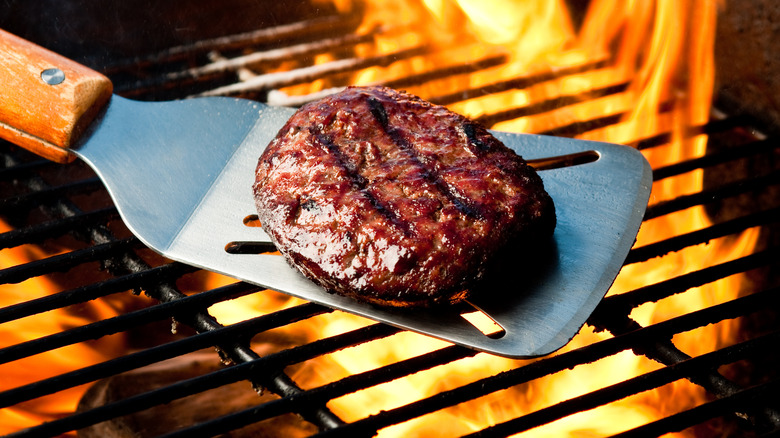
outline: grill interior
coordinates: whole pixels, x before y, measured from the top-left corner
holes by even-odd
[[[319,372],[340,351],[366,355],[389,342],[407,342],[420,337],[389,326],[353,318],[330,309],[165,260],[145,247],[126,230],[98,178],[84,164],[58,165],[41,160],[6,142],[0,143],[0,216],[5,224],[0,237],[0,288],[17,298],[0,310],[0,329],[6,338],[0,346],[0,372],[7,377],[0,393],[3,421],[22,418],[12,436],[134,436],[245,435],[321,436],[372,435],[383,429],[409,427],[407,434],[504,436],[558,423],[575,414],[583,415],[658,388],[681,382],[704,394],[704,401],[619,433],[628,436],[653,436],[677,430],[696,435],[729,434],[755,436],[780,430],[780,408],[776,400],[778,359],[777,286],[780,153],[774,126],[743,111],[729,111],[736,104],[722,96],[712,109],[711,122],[690,128],[688,136],[707,134],[707,153],[700,158],[682,159],[654,168],[655,185],[701,171],[704,188],[650,204],[642,229],[656,227],[659,219],[703,205],[711,225],[631,249],[623,275],[712,241],[735,241],[747,230],[759,233],[753,253],[678,273],[607,296],[588,321],[582,333],[605,333],[590,341],[535,360],[509,362],[460,347],[433,342],[375,366]],[[500,67],[509,60],[504,52],[487,50],[465,62],[458,59],[412,74],[392,70],[394,63],[438,53],[445,60],[465,49],[411,44],[380,56],[363,56],[363,48],[386,36],[405,32],[396,22],[359,32],[362,8],[348,10],[301,8],[301,14],[267,14],[283,18],[254,29],[249,18],[231,26],[231,34],[158,35],[148,44],[111,47],[79,53],[23,28],[23,20],[3,24],[6,29],[53,48],[105,72],[114,81],[117,94],[141,100],[177,99],[201,95],[239,96],[279,105],[298,106],[350,83],[356,72],[371,67],[387,68],[388,75],[375,83],[412,90],[433,102],[450,105],[610,67],[610,59],[596,59],[558,69],[538,70],[440,95],[437,84]],[[583,367],[597,373],[605,359],[627,355],[654,364],[638,375],[524,412],[495,412],[485,426],[442,428],[441,420],[488,410],[498,399],[513,397],[519,402],[536,396],[533,383]],[[479,359],[490,366],[440,382],[435,392],[355,418],[335,407],[333,401],[399,381],[410,385],[452,365]],[[562,95],[518,107],[502,107],[476,118],[488,126],[626,92],[627,82],[604,84],[585,93]],[[701,293],[699,288],[744,273],[733,298],[704,297],[703,305],[643,326],[634,314],[646,304]],[[538,133],[579,138],[624,120],[626,109],[581,120],[564,120]],[[729,335],[711,351],[694,353],[679,347],[677,338],[710,326],[728,327]],[[214,304],[262,303],[250,319],[229,321],[212,316]],[[629,143],[643,151],[661,150],[672,141],[672,133],[664,132]],[[328,80],[323,90],[296,94],[297,86]],[[82,358],[59,367],[47,366],[61,355]],[[36,335],[26,340],[10,335],[33,326]],[[222,6],[242,11],[246,1]],[[14,12],[23,13],[24,3],[11,3]],[[584,430],[605,421],[595,416]],[[94,17],[71,27],[88,28]],[[313,333],[309,327],[340,327]],[[43,322],[57,318],[62,321],[50,328]]]

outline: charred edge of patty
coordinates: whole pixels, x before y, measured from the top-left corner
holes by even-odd
[[[435,297],[428,297],[424,299],[415,300],[403,299],[394,299],[348,293],[340,293],[340,295],[352,298],[358,301],[381,307],[408,308],[429,308],[454,305],[462,302],[467,299],[470,292],[467,288],[451,294],[442,294]]]
[[[322,270],[318,264],[294,252],[280,251],[287,263],[315,283],[324,289],[327,293],[347,297],[357,301],[380,307],[411,308],[427,308],[452,305],[462,302],[467,299],[472,289],[468,287],[463,287],[447,292],[440,292],[435,295],[431,295],[410,290],[402,291],[391,296],[391,294],[376,294],[369,290],[335,287],[331,283],[340,281]],[[267,231],[272,240],[276,241],[275,235]]]

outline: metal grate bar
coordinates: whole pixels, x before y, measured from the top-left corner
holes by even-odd
[[[277,394],[291,396],[301,393],[302,389],[287,375],[282,371],[270,375],[265,373],[254,375],[251,380],[254,386],[259,390],[266,388]],[[222,355],[223,359],[239,364],[249,363],[262,358],[247,345],[239,340],[235,342],[228,342],[217,346],[218,350]],[[343,422],[324,405],[312,409],[298,412],[305,419],[322,428],[327,429],[340,426]],[[217,330],[223,327],[206,312],[200,312],[193,314],[181,314],[175,319],[201,332],[205,332]],[[163,285],[157,290],[161,293],[162,301],[175,300],[184,297],[177,290]]]
[[[211,81],[237,72],[242,69],[256,67],[274,62],[288,61],[329,51],[341,49],[367,43],[373,42],[374,36],[372,32],[364,34],[348,34],[343,36],[314,41],[262,51],[255,51],[247,55],[225,58],[220,58],[206,64],[174,72],[125,85],[117,91],[129,96],[147,93],[156,89],[180,86],[197,81]]]
[[[531,429],[582,411],[590,410],[635,394],[657,388],[683,378],[688,378],[703,369],[711,369],[743,358],[762,354],[766,348],[772,348],[780,338],[780,332],[770,334],[715,351],[626,380],[551,406],[466,436],[470,438],[503,437]],[[742,404],[731,404],[727,407],[732,411],[744,408]]]
[[[431,97],[427,100],[442,105],[448,105],[469,99],[482,97],[486,95],[498,93],[514,89],[523,89],[543,82],[561,78],[567,76],[599,69],[608,66],[608,60],[596,60],[587,63],[546,71],[535,73],[525,76],[515,77],[511,79],[489,84],[444,95]]]
[[[103,261],[104,267],[115,276],[144,271],[151,268],[148,264],[132,251],[118,253]],[[291,395],[299,393],[301,389],[282,371],[271,376],[265,375],[256,376],[251,380],[256,387],[264,387],[280,395]],[[223,327],[206,312],[197,312],[193,314],[179,314],[176,319],[199,332],[212,331]],[[223,359],[239,363],[251,361],[260,357],[249,346],[229,342],[218,346],[223,355]],[[321,428],[337,427],[343,422],[325,407],[321,406],[305,412],[299,412],[305,419]],[[146,295],[161,302],[168,302],[187,297],[169,283],[163,283],[145,291]],[[118,241],[107,227],[101,225],[90,229],[83,235],[74,233],[74,236],[98,245]],[[44,209],[53,217],[67,217],[84,213],[66,198],[61,198]],[[51,189],[38,175],[25,180],[24,184],[29,188],[36,191],[46,191]],[[41,348],[41,344],[23,347],[15,346],[10,348],[21,348],[23,352],[27,349],[27,354]],[[15,165],[19,161],[7,154],[3,161],[9,165]],[[91,335],[98,334],[93,331]]]
[[[528,382],[537,378],[598,360],[658,339],[670,338],[675,334],[687,331],[723,320],[736,318],[765,308],[767,304],[773,302],[776,293],[780,293],[780,287],[736,299],[732,301],[690,313],[659,323],[554,356],[543,358],[529,364],[428,397],[395,409],[380,412],[373,416],[349,424],[337,430],[324,431],[317,436],[345,436],[349,433],[364,435],[374,434],[380,429],[418,417],[444,408],[475,399],[484,395]]]
[[[266,44],[284,45],[291,39],[323,33],[329,33],[354,27],[359,23],[360,17],[356,14],[349,14],[345,15],[331,15],[257,30],[243,33],[208,39],[199,40],[193,43],[172,47],[163,51],[144,57],[140,57],[117,63],[106,68],[108,75],[130,68],[135,68],[141,66],[158,65],[183,59],[214,50],[224,50],[238,49]]]
[[[632,249],[626,259],[625,264],[637,263],[672,252],[678,251],[690,246],[706,243],[711,240],[740,232],[750,228],[775,223],[780,219],[780,206],[772,209],[723,222],[713,225],[707,228],[679,235],[654,243]]]
[[[384,67],[400,60],[422,55],[429,52],[430,48],[423,46],[418,46],[382,55],[358,58],[346,58],[321,64],[280,72],[263,74],[240,82],[215,88],[199,94],[199,96],[227,96],[248,93],[264,92],[272,89],[300,84],[340,73],[352,72],[370,67],[380,66]]]
[[[750,179],[729,183],[716,188],[709,189],[705,189],[693,194],[681,196],[671,200],[660,202],[648,207],[645,215],[645,219],[650,219],[698,205],[702,205],[734,196],[764,189],[769,186],[773,185],[780,184],[780,170],[776,170],[768,174],[760,176],[754,176]]]
[[[22,163],[11,163],[5,167],[0,168],[0,180],[5,181],[9,181],[15,178],[23,177],[34,172],[39,172],[48,168],[52,168],[59,165],[51,161],[40,159]],[[9,155],[2,154],[6,157]],[[4,139],[3,142],[5,144]]]
[[[10,406],[103,378],[216,345],[226,338],[244,337],[318,315],[327,312],[322,307],[314,304],[304,304],[271,314],[257,317],[209,332],[201,333],[127,355],[9,390],[0,395],[0,407]],[[218,301],[255,292],[256,287],[240,283],[201,293],[207,295],[198,303],[183,303],[187,306],[178,305],[170,310],[171,314],[194,307],[205,307],[204,301]]]
[[[87,285],[75,289],[41,297],[5,307],[0,310],[0,324],[40,313],[84,302],[116,293],[136,288],[140,289],[149,285],[172,281],[187,273],[196,272],[197,268],[188,265],[177,263],[171,263],[143,271]]]
[[[431,353],[402,361],[363,373],[352,375],[337,382],[312,389],[296,397],[286,397],[229,415],[186,429],[165,435],[166,438],[190,436],[192,433],[208,435],[213,435],[225,432],[259,421],[299,410],[298,405],[305,403],[324,403],[328,401],[364,388],[388,382],[407,375],[460,359],[476,355],[476,351],[457,346],[450,346]],[[350,425],[330,430],[338,436],[348,436],[342,434],[347,430],[351,434],[355,432],[351,430]]]
[[[625,92],[628,87],[629,83],[622,83],[620,84],[612,85],[598,89],[593,89],[586,92],[573,95],[566,95],[543,101],[538,101],[534,103],[523,107],[507,109],[499,112],[483,115],[474,119],[485,126],[492,126],[500,122],[543,113],[558,109],[567,106],[585,101]]]
[[[38,206],[57,202],[64,197],[69,196],[91,193],[103,189],[103,185],[99,178],[95,177],[77,181],[69,184],[38,190],[25,194],[8,197],[0,200],[0,214],[10,214],[17,210],[24,209],[29,210]]]
[[[133,327],[168,318],[175,317],[186,311],[202,310],[220,301],[255,292],[261,288],[255,287],[251,287],[237,294],[232,289],[226,292],[211,294],[198,294],[119,315],[114,317],[66,330],[57,333],[10,346],[1,350],[0,363],[6,363],[47,351],[121,332]]]
[[[652,437],[661,436],[667,433],[677,432],[719,416],[723,416],[733,411],[734,406],[746,407],[755,410],[759,409],[763,406],[776,401],[776,395],[780,389],[780,381],[773,380],[766,383],[742,390],[730,396],[711,401],[707,403],[647,424],[613,436],[614,438],[645,437]],[[778,432],[780,421],[776,421],[775,425],[759,429],[758,433]]]
[[[436,67],[430,70],[414,74],[409,74],[396,78],[374,81],[369,85],[385,86],[398,89],[409,87],[420,86],[425,83],[442,79],[450,79],[455,76],[477,72],[507,63],[508,57],[504,54],[497,54],[474,60],[467,63],[460,62]],[[340,86],[302,95],[288,95],[282,92],[274,94],[269,94],[267,101],[269,105],[296,107],[319,99],[342,90],[344,86]]]
[[[107,420],[169,402],[186,396],[250,378],[258,373],[267,374],[269,369],[274,371],[283,369],[286,364],[291,363],[299,357],[296,348],[226,368],[205,375],[183,380],[161,388],[98,407],[83,413],[78,413],[62,419],[52,421],[9,436],[25,436],[54,435],[86,427]],[[334,339],[317,341],[317,345],[325,348],[310,349],[309,354],[316,356],[345,348],[356,342],[364,342],[369,335],[376,339],[394,334],[399,330],[380,324],[375,325],[356,330],[349,334],[340,335]],[[304,409],[299,408],[296,412],[305,412],[320,405],[315,403]],[[287,395],[288,398],[297,399],[297,395]]]
[[[466,63],[460,63],[445,66],[421,73],[409,75],[404,77],[390,80],[374,82],[374,85],[380,85],[398,89],[421,84],[438,79],[447,78],[463,74],[469,74],[504,64],[508,61],[507,55],[501,54],[479,59]],[[465,99],[464,95],[459,97]]]
[[[143,247],[142,243],[135,236],[120,240],[95,245],[82,249],[74,250],[70,252],[34,261],[0,270],[0,283],[18,283],[31,278],[58,271],[63,271],[84,263],[103,260],[113,254],[132,249]]]
[[[685,274],[631,291],[606,297],[602,301],[591,318],[594,321],[609,318],[613,315],[628,315],[632,309],[646,303],[654,302],[702,285],[737,274],[769,265],[776,262],[780,256],[780,248],[776,247],[730,261],[710,266],[697,271]]]
[[[741,145],[717,152],[707,154],[701,157],[681,162],[658,168],[653,170],[653,176],[655,181],[678,175],[695,170],[722,164],[739,159],[757,155],[770,153],[774,150],[780,149],[780,143],[774,138]]]
[[[76,229],[83,229],[87,227],[92,227],[113,220],[119,219],[118,212],[114,206],[86,213],[78,214],[68,217],[43,223],[16,229],[0,234],[0,249],[11,248],[25,244],[38,243],[48,239],[61,236]]]
[[[564,137],[575,137],[590,131],[613,125],[618,123],[630,114],[626,112],[616,114],[608,115],[587,120],[575,122],[539,133],[539,134]],[[671,102],[660,103],[658,110],[658,115],[671,111],[673,106]]]
[[[650,359],[665,365],[670,366],[690,360],[691,356],[679,350],[671,340],[660,340],[633,348],[635,353],[642,354]],[[709,393],[722,397],[731,395],[741,390],[740,386],[721,375],[720,373],[709,368],[701,368],[699,373],[689,376],[688,380],[706,389]],[[606,322],[602,319],[592,324],[598,328],[605,328],[615,335],[624,334],[641,329],[641,326],[628,316],[621,315],[612,318]],[[762,424],[776,423],[780,416],[776,411],[765,409],[756,416]],[[734,411],[738,417],[744,416],[742,411],[735,409]]]
[[[703,125],[689,127],[685,132],[684,137],[689,138],[703,134],[711,135],[726,132],[746,125],[748,119],[743,116],[730,116],[716,120],[712,120]],[[666,132],[632,142],[630,145],[635,147],[640,150],[648,149],[659,146],[671,143],[673,139],[672,133]]]

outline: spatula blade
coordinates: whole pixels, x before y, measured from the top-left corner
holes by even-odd
[[[267,106],[249,100],[226,98],[208,98],[163,102],[141,102],[113,96],[106,108],[73,151],[93,168],[105,184],[127,226],[148,246],[160,252],[165,252],[225,168],[232,156],[252,131],[262,114],[269,112]],[[283,117],[281,109],[270,114]]]

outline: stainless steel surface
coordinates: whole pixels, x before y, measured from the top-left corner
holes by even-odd
[[[325,292],[290,267],[280,256],[228,254],[224,247],[231,241],[271,241],[260,228],[244,226],[244,218],[255,212],[251,189],[258,156],[292,113],[291,109],[270,107],[250,101],[225,98],[207,98],[161,103],[141,103],[114,97],[97,128],[76,150],[101,175],[127,226],[147,244],[167,257],[339,309],[483,351],[510,357],[531,357],[548,354],[562,347],[576,334],[611,285],[635,239],[649,197],[652,170],[640,152],[624,146],[534,135],[495,133],[505,143],[527,159],[531,159],[596,150],[601,157],[595,162],[540,172],[557,207],[558,224],[550,248],[520,248],[516,251],[547,256],[536,265],[507,269],[499,283],[471,300],[506,330],[503,336],[495,339],[485,335],[451,309],[427,310],[399,310],[378,308]]]

